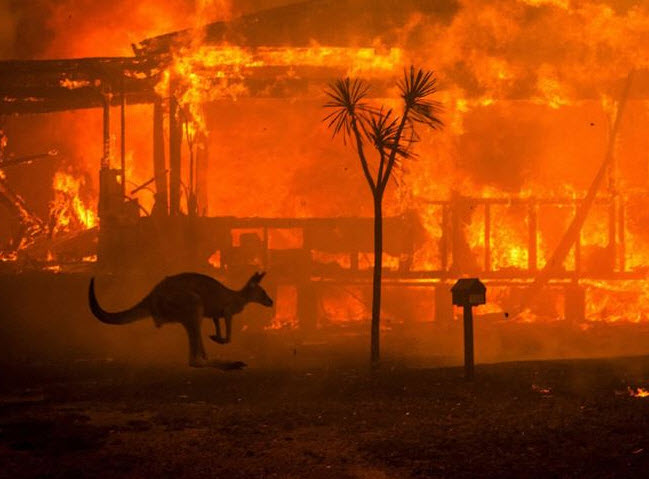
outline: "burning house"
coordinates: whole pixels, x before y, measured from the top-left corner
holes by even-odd
[[[262,327],[314,331],[328,325],[353,323],[367,318],[372,246],[371,207],[356,160],[343,146],[331,141],[321,120],[325,86],[344,75],[367,78],[376,102],[394,104],[394,80],[410,63],[434,68],[440,76],[445,132],[422,137],[416,147],[419,160],[403,165],[388,193],[385,255],[386,315],[396,324],[451,321],[453,313],[449,288],[455,278],[478,274],[490,287],[490,303],[476,312],[487,318],[524,322],[568,319],[584,330],[598,322],[645,322],[649,317],[647,203],[649,199],[648,123],[649,63],[648,10],[639,2],[581,2],[576,8],[561,0],[423,1],[314,0],[286,5],[135,41],[127,55],[0,61],[0,115],[3,134],[0,192],[4,207],[3,274],[12,277],[39,272],[53,277],[102,275],[107,278],[142,277],[149,282],[171,272],[191,269],[238,280],[254,269],[268,269],[277,306]]]

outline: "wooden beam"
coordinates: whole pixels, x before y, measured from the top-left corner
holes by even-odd
[[[181,184],[181,161],[182,139],[182,122],[180,116],[179,106],[177,101],[173,94],[174,90],[173,86],[170,87],[169,110],[169,160],[170,172],[169,177],[170,185],[169,189],[170,193],[170,202],[169,207],[170,215],[173,216],[180,214]]]
[[[156,213],[160,213],[166,215],[168,214],[168,197],[167,170],[165,162],[164,133],[164,116],[162,100],[158,99],[154,102],[153,121],[153,161],[156,190],[155,201]]]

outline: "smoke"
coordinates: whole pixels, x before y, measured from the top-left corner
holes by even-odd
[[[183,0],[142,0],[136,1],[116,0],[108,4],[91,0],[33,0],[26,2],[11,0],[0,0],[0,58],[59,58],[105,56],[129,56],[133,54],[131,44],[146,38],[214,21],[228,20],[232,17],[233,11],[229,0],[197,0],[190,2]]]
[[[229,0],[196,0],[196,4],[195,25],[200,26],[210,22],[231,20],[233,11],[231,1]]]
[[[5,59],[10,58],[13,54],[16,30],[15,20],[12,14],[10,0],[0,0],[0,59]]]

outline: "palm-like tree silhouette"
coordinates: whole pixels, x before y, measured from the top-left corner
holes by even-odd
[[[443,125],[439,117],[442,104],[429,98],[437,91],[437,80],[433,72],[411,67],[405,71],[402,79],[398,84],[403,104],[403,111],[400,116],[390,109],[372,107],[367,100],[369,86],[364,80],[347,78],[337,80],[324,92],[330,97],[325,106],[333,111],[324,118],[334,135],[342,135],[345,142],[349,140],[354,143],[364,174],[373,196],[374,206],[374,258],[371,336],[371,363],[377,365],[380,355],[379,346],[383,240],[383,227],[382,206],[384,194],[394,168],[400,161],[414,156],[411,148],[418,138],[414,128],[418,124],[434,129],[440,129]],[[378,152],[377,164],[370,165],[365,149],[366,142]]]

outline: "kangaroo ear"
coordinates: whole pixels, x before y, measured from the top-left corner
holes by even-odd
[[[248,282],[249,283],[253,284],[258,283],[262,280],[266,273],[264,272],[257,272],[252,275]]]

